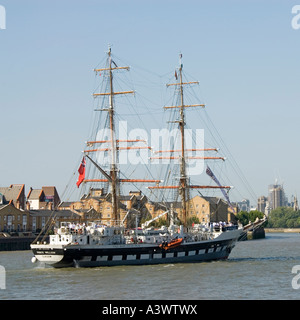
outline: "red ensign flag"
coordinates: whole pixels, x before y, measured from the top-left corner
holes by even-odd
[[[79,175],[78,180],[76,184],[78,188],[85,178],[85,170],[86,162],[84,156],[81,163],[81,164],[78,170]]]

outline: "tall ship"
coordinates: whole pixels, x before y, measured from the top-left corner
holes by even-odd
[[[204,170],[214,184],[205,186],[192,184],[189,175],[190,169],[187,164],[190,159],[204,161],[210,159],[217,159],[221,157],[204,157],[204,151],[217,151],[202,146],[191,149],[187,144],[186,109],[191,108],[204,107],[200,104],[186,105],[184,98],[184,88],[197,82],[184,81],[183,72],[182,55],[180,55],[180,63],[175,72],[175,82],[167,85],[175,88],[177,97],[174,105],[163,107],[175,112],[175,120],[169,122],[176,126],[179,134],[179,146],[169,150],[155,150],[154,155],[151,160],[157,161],[162,160],[177,161],[178,172],[168,170],[168,176],[176,175],[175,184],[169,184],[170,179],[131,179],[122,174],[120,170],[120,160],[122,150],[154,150],[141,139],[124,139],[116,134],[116,117],[117,101],[116,96],[133,94],[135,91],[115,91],[115,83],[118,73],[128,71],[130,67],[121,67],[116,64],[109,47],[105,67],[95,69],[96,73],[103,79],[104,83],[94,95],[95,99],[104,99],[95,111],[106,114],[104,138],[99,136],[99,124],[92,140],[86,142],[86,147],[78,172],[79,176],[77,182],[78,188],[89,183],[98,183],[104,186],[106,199],[111,203],[111,216],[109,220],[103,220],[101,214],[88,219],[83,218],[70,221],[59,221],[54,213],[48,224],[43,236],[39,236],[30,246],[34,255],[32,262],[41,262],[54,267],[95,267],[104,266],[160,264],[198,262],[227,259],[243,231],[242,227],[235,224],[216,221],[207,223],[192,223],[189,218],[190,194],[193,190],[214,189],[220,189],[229,205],[228,191],[230,186],[222,186],[208,165]],[[162,212],[141,224],[140,220],[142,205],[132,208],[122,202],[121,185],[130,183],[145,186],[160,197]],[[173,195],[180,199],[180,220],[174,201],[163,202],[163,193],[167,191],[173,191]],[[149,223],[162,217],[168,217],[169,225],[156,228],[151,227]],[[200,152],[195,156],[190,156],[191,151]],[[94,173],[94,177],[87,177],[87,172]],[[136,142],[143,142],[137,146],[131,145]],[[104,153],[106,158],[99,154]],[[87,170],[88,166],[93,169]]]

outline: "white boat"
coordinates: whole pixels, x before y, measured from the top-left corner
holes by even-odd
[[[54,234],[49,236],[49,241],[35,241],[30,245],[34,255],[32,262],[39,261],[55,267],[90,267],[128,265],[140,265],[185,262],[197,262],[227,259],[244,229],[236,225],[228,225],[218,226],[197,224],[187,225],[188,212],[189,190],[206,187],[190,185],[186,167],[185,124],[185,108],[190,107],[195,107],[203,105],[185,105],[183,98],[183,87],[194,82],[183,82],[182,73],[182,62],[175,74],[176,83],[170,84],[175,86],[179,94],[179,104],[170,108],[178,110],[179,121],[177,120],[181,136],[181,150],[170,150],[165,152],[180,152],[180,175],[178,185],[161,185],[161,180],[120,179],[118,164],[119,140],[115,136],[115,95],[132,93],[133,91],[115,92],[113,84],[114,78],[112,73],[129,67],[118,67],[113,60],[109,48],[106,68],[96,69],[96,72],[104,72],[108,81],[107,92],[93,94],[97,97],[109,97],[109,107],[101,110],[108,113],[108,120],[110,132],[110,148],[111,160],[109,173],[91,156],[92,149],[86,150],[82,163],[79,170],[80,177],[77,183],[78,187],[82,182],[95,182],[97,179],[85,179],[85,172],[86,160],[102,174],[103,178],[96,181],[108,184],[110,189],[109,194],[111,198],[112,210],[112,218],[109,226],[101,221],[82,221],[76,224],[72,221],[62,223],[54,229]],[[167,227],[163,227],[159,229],[147,228],[148,223],[144,224],[142,228],[138,225],[133,229],[126,228],[126,217],[120,220],[119,183],[130,182],[155,183],[155,187],[150,185],[149,189],[155,189],[161,192],[167,189],[177,189],[180,195],[182,210],[182,225],[177,225],[173,222]],[[217,186],[205,186],[208,188],[228,189],[228,186],[221,186],[215,178],[214,174],[209,170],[208,174],[217,182]],[[171,206],[163,214],[173,215],[173,210]],[[89,141],[89,147],[94,145],[100,141]]]
[[[50,235],[50,239],[49,243],[40,243],[32,244],[31,247],[35,257],[33,261],[37,260],[56,267],[90,267],[124,265],[139,265],[184,262],[197,262],[227,259],[242,231],[243,230],[235,226],[226,227],[219,231],[209,230],[205,229],[201,226],[195,226],[188,232],[184,232],[182,227],[180,230],[160,230],[158,235],[145,231],[141,234],[127,234],[125,229],[121,227],[110,227],[106,226],[92,227],[83,227],[80,233],[75,232],[64,226],[61,226],[55,235]],[[167,249],[159,245],[177,238],[184,240],[177,246]]]

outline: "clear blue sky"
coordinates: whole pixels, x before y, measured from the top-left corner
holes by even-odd
[[[108,44],[112,44],[113,52],[133,67],[143,67],[152,78],[164,82],[164,75],[172,72],[178,63],[178,53],[183,52],[185,71],[200,82],[201,99],[206,103],[208,113],[257,196],[267,195],[267,186],[277,179],[282,182],[289,197],[296,193],[300,196],[300,152],[299,148],[300,124],[300,30],[294,30],[291,25],[292,16],[291,9],[298,1],[281,0],[263,1],[161,0],[109,0],[105,1],[97,0],[0,0],[6,11],[6,30],[0,30],[0,153],[0,186],[7,186],[13,183],[25,183],[27,192],[30,186],[37,188],[46,185],[55,185],[61,194],[74,169],[78,166],[83,144],[87,137],[93,105],[94,75],[92,70],[104,57]],[[240,192],[243,197],[250,198],[246,190]]]

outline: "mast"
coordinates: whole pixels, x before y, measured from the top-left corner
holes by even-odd
[[[180,169],[180,173],[179,192],[181,199],[182,208],[183,222],[185,227],[187,224],[187,219],[189,199],[189,187],[186,169],[185,145],[185,108],[184,101],[183,86],[187,84],[197,83],[199,82],[189,82],[183,83],[182,71],[183,67],[182,60],[182,54],[180,54],[179,57],[180,58],[179,63],[179,82],[175,84],[169,84],[166,86],[174,85],[178,85],[180,94],[180,105],[178,106],[179,110],[180,118],[178,122],[180,130],[181,138],[181,146]],[[193,106],[198,106],[197,104]]]
[[[180,81],[179,85],[180,91],[180,99],[181,103],[180,110],[180,117],[179,124],[181,135],[181,152],[180,175],[180,187],[179,189],[181,197],[182,207],[182,211],[184,220],[184,224],[186,227],[187,219],[187,200],[189,200],[189,194],[188,194],[186,170],[185,157],[185,124],[184,103],[183,92],[182,69],[182,54],[180,54],[180,58],[179,77]]]
[[[213,159],[226,160],[222,157],[217,157],[207,156],[203,157],[195,156],[186,156],[186,152],[193,151],[213,151],[218,152],[218,148],[190,149],[185,149],[185,108],[196,107],[206,107],[202,104],[184,105],[184,85],[199,84],[198,81],[187,82],[183,82],[183,74],[182,54],[180,54],[179,76],[178,78],[177,73],[175,70],[175,76],[177,83],[167,84],[167,86],[176,86],[179,90],[180,100],[179,105],[171,106],[165,106],[164,109],[168,109],[179,108],[179,120],[169,122],[174,122],[179,124],[181,139],[181,146],[180,150],[160,150],[155,153],[171,153],[176,152],[180,153],[180,156],[162,156],[152,157],[149,159],[180,159],[180,172],[179,185],[163,186],[152,186],[147,188],[152,189],[178,189],[181,199],[183,220],[184,226],[187,226],[187,220],[189,208],[189,189],[230,189],[230,186],[214,186],[190,185],[189,180],[187,176],[186,164],[186,160],[191,159],[202,159],[209,160]]]
[[[115,114],[114,105],[114,95],[123,94],[134,93],[134,91],[114,92],[113,83],[113,70],[125,69],[129,71],[129,67],[117,67],[113,61],[111,55],[111,49],[109,46],[108,55],[108,68],[95,69],[96,72],[101,71],[108,71],[109,81],[109,92],[105,93],[97,93],[93,96],[98,96],[109,95],[109,108],[103,111],[108,111],[109,117],[110,140],[111,146],[111,154],[110,177],[109,181],[111,186],[112,204],[112,224],[115,226],[120,219],[118,207],[118,196],[119,188],[118,169],[116,160],[117,158],[117,141],[115,137],[115,129],[114,112]],[[114,63],[114,67],[113,68],[112,63]]]
[[[98,144],[107,143],[111,145],[107,148],[97,148],[84,150],[85,155],[101,173],[106,178],[102,179],[84,179],[84,182],[109,182],[111,189],[112,211],[112,225],[116,225],[120,219],[119,201],[120,183],[155,183],[157,186],[162,180],[146,179],[119,179],[118,156],[119,152],[123,150],[148,149],[152,148],[148,146],[135,146],[123,147],[119,144],[130,142],[130,143],[143,142],[146,144],[146,140],[136,139],[117,139],[115,131],[115,106],[114,95],[130,94],[134,94],[134,91],[126,91],[118,92],[114,91],[114,87],[113,82],[114,78],[113,72],[116,70],[129,70],[129,67],[118,67],[112,58],[111,49],[109,46],[108,55],[108,62],[106,68],[94,69],[95,72],[100,72],[104,71],[107,72],[108,80],[108,88],[107,92],[97,93],[92,94],[95,97],[108,96],[109,99],[108,108],[104,109],[96,109],[95,111],[108,111],[109,128],[110,132],[109,140],[95,140],[86,142],[88,148]],[[110,172],[107,172],[103,169],[94,161],[92,159],[88,154],[95,152],[100,152],[103,151],[110,151],[111,157]]]
[[[113,94],[114,96],[113,87],[112,62],[111,55],[111,48],[109,48],[108,57],[109,55],[109,78],[110,84],[109,107],[110,130],[111,146],[111,169],[110,173],[111,179],[112,206],[113,216],[113,223],[116,223],[120,218],[118,212],[117,189],[117,185],[118,183],[117,178],[116,155],[116,147],[115,134],[114,117],[114,113]]]

